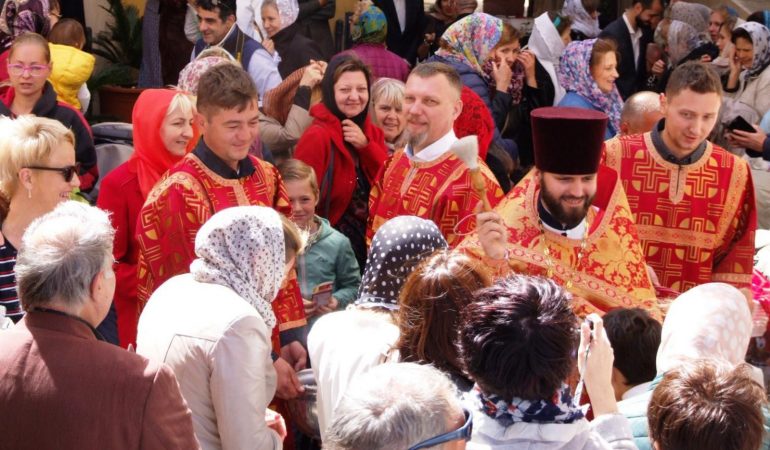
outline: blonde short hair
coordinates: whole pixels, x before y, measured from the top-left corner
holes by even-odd
[[[374,111],[375,104],[381,101],[396,106],[398,109],[402,107],[405,94],[405,84],[400,80],[389,78],[381,78],[376,81],[372,87],[371,100],[371,106],[370,111]],[[377,122],[376,115],[372,113],[371,118],[375,125],[382,125]]]
[[[0,194],[10,201],[18,186],[18,174],[21,169],[29,166],[45,164],[54,148],[63,140],[74,146],[75,142],[74,134],[57,120],[29,115],[22,115],[15,119],[4,117],[0,119]]]
[[[191,115],[195,113],[195,104],[196,100],[195,97],[187,93],[179,92],[172,99],[167,109],[166,116],[167,116],[177,111],[181,112],[185,115]]]

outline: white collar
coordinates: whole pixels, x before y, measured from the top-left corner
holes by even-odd
[[[410,144],[405,147],[405,152],[411,161],[418,162],[430,162],[435,160],[442,156],[458,139],[453,130],[451,128],[450,131],[436,141],[422,149],[418,154],[414,154]]]
[[[627,27],[632,39],[635,40],[640,39],[642,34],[642,31],[640,27],[634,28],[631,23],[627,16],[627,12],[624,12],[622,16],[625,23]]]
[[[585,235],[586,224],[586,220],[584,218],[579,224],[574,227],[570,229],[564,230],[560,230],[552,227],[543,221],[542,225],[544,229],[559,235],[561,236],[565,236],[570,239],[575,240],[581,240]]]
[[[653,381],[648,381],[650,382],[645,382],[638,385],[634,386],[626,391],[622,396],[621,400],[625,400],[642,394],[648,391]]]

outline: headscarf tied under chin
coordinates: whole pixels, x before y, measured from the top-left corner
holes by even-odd
[[[322,98],[322,102],[331,113],[341,121],[349,118],[337,107],[334,91],[334,74],[337,68],[344,62],[357,58],[356,56],[348,54],[342,54],[333,57],[327,67],[321,82]],[[368,113],[368,101],[366,105],[361,113],[350,119],[355,123],[363,130]],[[367,89],[369,93],[369,99],[371,96],[371,80],[366,76],[367,85]]]
[[[365,270],[355,305],[367,307],[380,307],[397,311],[400,291],[408,275],[420,261],[437,250],[448,248],[448,244],[438,228],[432,221],[413,216],[398,216],[384,223],[377,231],[372,241]]]
[[[284,278],[285,248],[282,222],[277,212],[271,208],[258,206],[245,206],[225,209],[212,216],[198,231],[195,241],[195,251],[198,259],[194,260],[190,268],[194,279],[199,282],[216,284],[228,287],[256,309],[271,330],[276,324],[276,318],[271,305],[279,290]]]
[[[754,58],[751,66],[746,73],[748,78],[758,75],[770,65],[770,30],[761,24],[753,22],[747,22],[735,27],[746,30],[749,34],[752,40]]]
[[[382,10],[377,7],[372,5],[360,13],[352,25],[351,30],[351,37],[355,43],[363,43],[382,44],[386,41],[387,31],[387,20]]]
[[[678,366],[685,360],[708,357],[715,357],[726,361],[733,365],[742,362],[747,351],[752,330],[752,319],[746,297],[735,287],[722,283],[707,283],[693,288],[682,294],[671,304],[662,328],[661,342],[657,355],[656,366],[659,375]]]
[[[447,44],[443,44],[435,54],[447,60],[461,63],[471,67],[478,75],[487,78],[482,66],[488,58],[492,50],[501,39],[503,27],[502,20],[484,13],[475,13],[461,19],[450,26],[440,38]]]
[[[623,102],[616,85],[613,86],[613,91],[607,94],[601,91],[591,73],[590,64],[592,48],[597,39],[571,42],[566,48],[560,62],[557,75],[560,84],[569,92],[575,92],[587,100],[594,108],[607,114],[615,130],[620,130],[620,118]]]
[[[145,199],[153,187],[166,171],[184,157],[176,156],[167,151],[160,135],[161,126],[168,112],[168,108],[177,94],[182,94],[182,92],[170,89],[146,89],[138,97],[132,113],[134,144],[134,152],[130,158],[136,169],[140,191]],[[197,125],[193,124],[193,135],[185,150],[187,152],[191,151],[197,143],[199,135]]]
[[[601,31],[598,18],[593,18],[584,8],[581,0],[566,0],[562,10],[562,15],[572,18],[572,29],[583,34],[588,38],[597,38]]]

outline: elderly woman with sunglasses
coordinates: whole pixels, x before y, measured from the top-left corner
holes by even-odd
[[[15,117],[25,114],[32,114],[57,120],[74,133],[76,161],[81,164],[78,174],[81,182],[80,191],[89,192],[99,176],[96,164],[96,155],[90,127],[80,112],[65,103],[57,101],[57,94],[51,84],[47,79],[51,72],[51,58],[48,42],[39,34],[29,32],[19,35],[11,46],[7,66],[10,78],[11,86],[0,98],[0,115]]]
[[[24,115],[15,119],[7,118],[0,119],[0,211],[0,287],[0,306],[5,307],[6,315],[16,322],[24,315],[17,295],[14,271],[17,251],[27,226],[35,219],[53,210],[60,202],[68,200],[71,192],[80,185],[74,149],[75,138],[72,132],[59,122],[51,119]]]

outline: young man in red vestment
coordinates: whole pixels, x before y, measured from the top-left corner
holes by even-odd
[[[203,136],[194,150],[168,172],[154,187],[141,210],[137,230],[139,250],[137,295],[141,304],[146,303],[153,291],[169,278],[189,271],[190,264],[195,258],[194,243],[197,230],[215,213],[228,207],[252,205],[272,207],[286,216],[291,213],[288,197],[276,167],[247,154],[249,147],[258,135],[257,91],[248,74],[237,66],[226,64],[209,69],[200,79],[197,99],[198,119]],[[279,325],[272,331],[275,366],[279,380],[277,395],[286,398],[296,396],[300,388],[295,372],[305,366],[306,352],[298,340],[303,336],[306,323],[303,305],[296,280],[292,275],[272,304]]]
[[[661,317],[654,288],[648,273],[630,209],[616,172],[600,164],[602,145],[608,119],[605,113],[574,108],[551,107],[536,109],[531,113],[535,168],[502,199],[494,211],[478,214],[478,230],[462,242],[459,248],[484,264],[496,279],[512,272],[549,277],[573,294],[573,309],[581,318],[590,313],[603,313],[618,307],[641,307],[657,318]]]
[[[461,100],[462,82],[454,69],[445,64],[433,62],[420,64],[412,71],[407,80],[403,105],[407,116],[408,145],[403,149],[398,150],[386,161],[370,194],[369,205],[369,224],[367,230],[367,241],[370,242],[378,228],[389,219],[401,215],[413,215],[434,221],[451,247],[456,245],[462,236],[470,231],[474,220],[467,220],[473,213],[481,198],[472,188],[470,172],[462,161],[449,150],[458,139],[453,130],[454,121],[460,115],[463,105]],[[479,157],[478,162],[485,183],[488,200],[492,206],[502,197],[503,193],[493,174]]]
[[[751,174],[745,161],[710,143],[707,138],[717,120],[721,104],[722,90],[719,76],[703,63],[691,62],[677,67],[671,75],[665,94],[661,94],[661,111],[664,117],[651,132],[640,135],[618,137],[606,142],[606,164],[618,171],[629,200],[648,264],[654,269],[661,285],[682,292],[706,282],[726,282],[740,289],[750,288],[753,263],[756,210]]]

